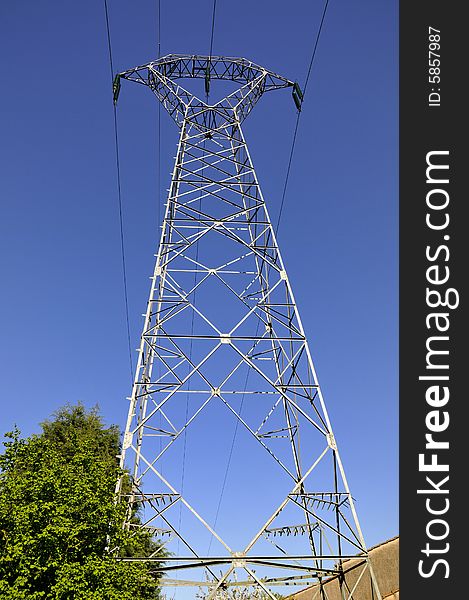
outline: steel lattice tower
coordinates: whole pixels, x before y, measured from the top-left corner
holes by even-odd
[[[316,583],[317,598],[328,599],[326,580],[336,577],[342,600],[351,600],[367,585],[374,598],[380,598],[351,496],[287,273],[277,244],[276,237],[240,125],[265,91],[291,87],[297,104],[302,99],[298,85],[242,58],[171,55],[120,74],[115,81],[116,98],[122,78],[149,86],[181,130],[147,308],[123,444],[120,466],[131,465],[132,492],[119,494],[128,505],[130,515],[140,506],[142,524],[129,518],[126,527],[146,527],[172,551],[163,568],[163,585],[204,587],[206,598],[222,598],[230,586],[253,588],[252,598],[276,598],[273,594]],[[228,452],[235,422],[240,444],[232,446],[236,487],[228,494],[226,515],[218,519],[213,516],[221,481],[220,452]],[[182,78],[202,78],[207,96],[213,79],[236,83],[239,88],[211,106],[179,85]],[[344,561],[353,558],[354,574],[344,578]],[[181,476],[181,460],[190,459],[185,478]],[[135,560],[158,560],[152,555]]]

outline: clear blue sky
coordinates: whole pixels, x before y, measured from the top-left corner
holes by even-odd
[[[90,407],[98,403],[107,423],[125,424],[130,379],[122,283],[110,77],[103,3],[95,0],[37,2],[20,0],[0,5],[0,61],[2,69],[2,91],[0,95],[0,255],[2,291],[0,298],[1,432],[17,424],[26,436],[39,430],[39,423],[64,403],[80,401]],[[398,533],[397,326],[398,308],[397,89],[397,1],[331,0],[306,95],[279,234],[279,241],[310,345],[366,539],[370,546]],[[157,190],[157,103],[150,91],[124,83],[118,108],[122,175],[122,185],[132,348],[137,348],[157,240],[157,223],[177,142],[177,128],[163,110],[161,114],[161,182]],[[213,53],[245,57],[303,84],[322,10],[323,2],[258,2],[218,0]],[[277,219],[296,115],[289,91],[266,95],[246,121],[245,133],[273,220]],[[157,1],[108,0],[115,72],[157,58]],[[209,53],[212,1],[171,3],[161,0],[161,53]]]

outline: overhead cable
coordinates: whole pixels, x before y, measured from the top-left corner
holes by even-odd
[[[130,329],[127,284],[125,249],[123,217],[121,182],[119,148],[117,117],[117,108],[115,100],[113,104],[114,130],[116,163],[118,204],[120,235],[120,240],[122,264],[122,270],[125,310],[126,325],[128,345],[130,373],[131,381],[133,381],[133,366]],[[104,0],[104,5],[108,47],[110,68],[111,78],[111,82],[114,82],[114,74],[111,39],[109,16],[107,0]]]

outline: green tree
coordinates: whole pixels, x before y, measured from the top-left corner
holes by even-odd
[[[133,536],[122,529],[124,507],[114,503],[115,484],[120,472],[118,467],[119,433],[116,426],[105,428],[97,410],[87,412],[82,405],[65,407],[54,414],[54,419],[43,423],[41,434],[22,439],[18,430],[6,434],[5,451],[0,456],[0,599],[5,600],[115,600],[142,600],[159,598],[158,582],[146,564],[119,561],[106,550],[110,547],[130,548],[134,554],[150,548],[157,549],[159,545],[143,532]]]

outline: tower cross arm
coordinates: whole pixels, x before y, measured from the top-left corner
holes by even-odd
[[[229,80],[243,84],[253,81],[261,74],[266,74],[266,89],[275,89],[294,86],[294,82],[276,73],[258,65],[244,58],[202,55],[184,55],[170,54],[150,63],[125,71],[120,74],[124,78],[131,79],[134,72],[149,68],[159,72],[168,79],[192,78],[204,78],[208,75],[213,79]]]
[[[177,124],[181,126],[185,117],[200,113],[200,110],[211,109],[223,113],[236,110],[238,119],[242,121],[263,93],[267,91],[295,86],[294,82],[246,59],[229,57],[196,55],[180,55],[170,54],[155,61],[121,72],[117,77],[149,86]],[[238,89],[212,106],[198,98],[179,84],[179,79],[205,78],[207,98],[211,80],[219,80],[232,81],[241,85]]]

